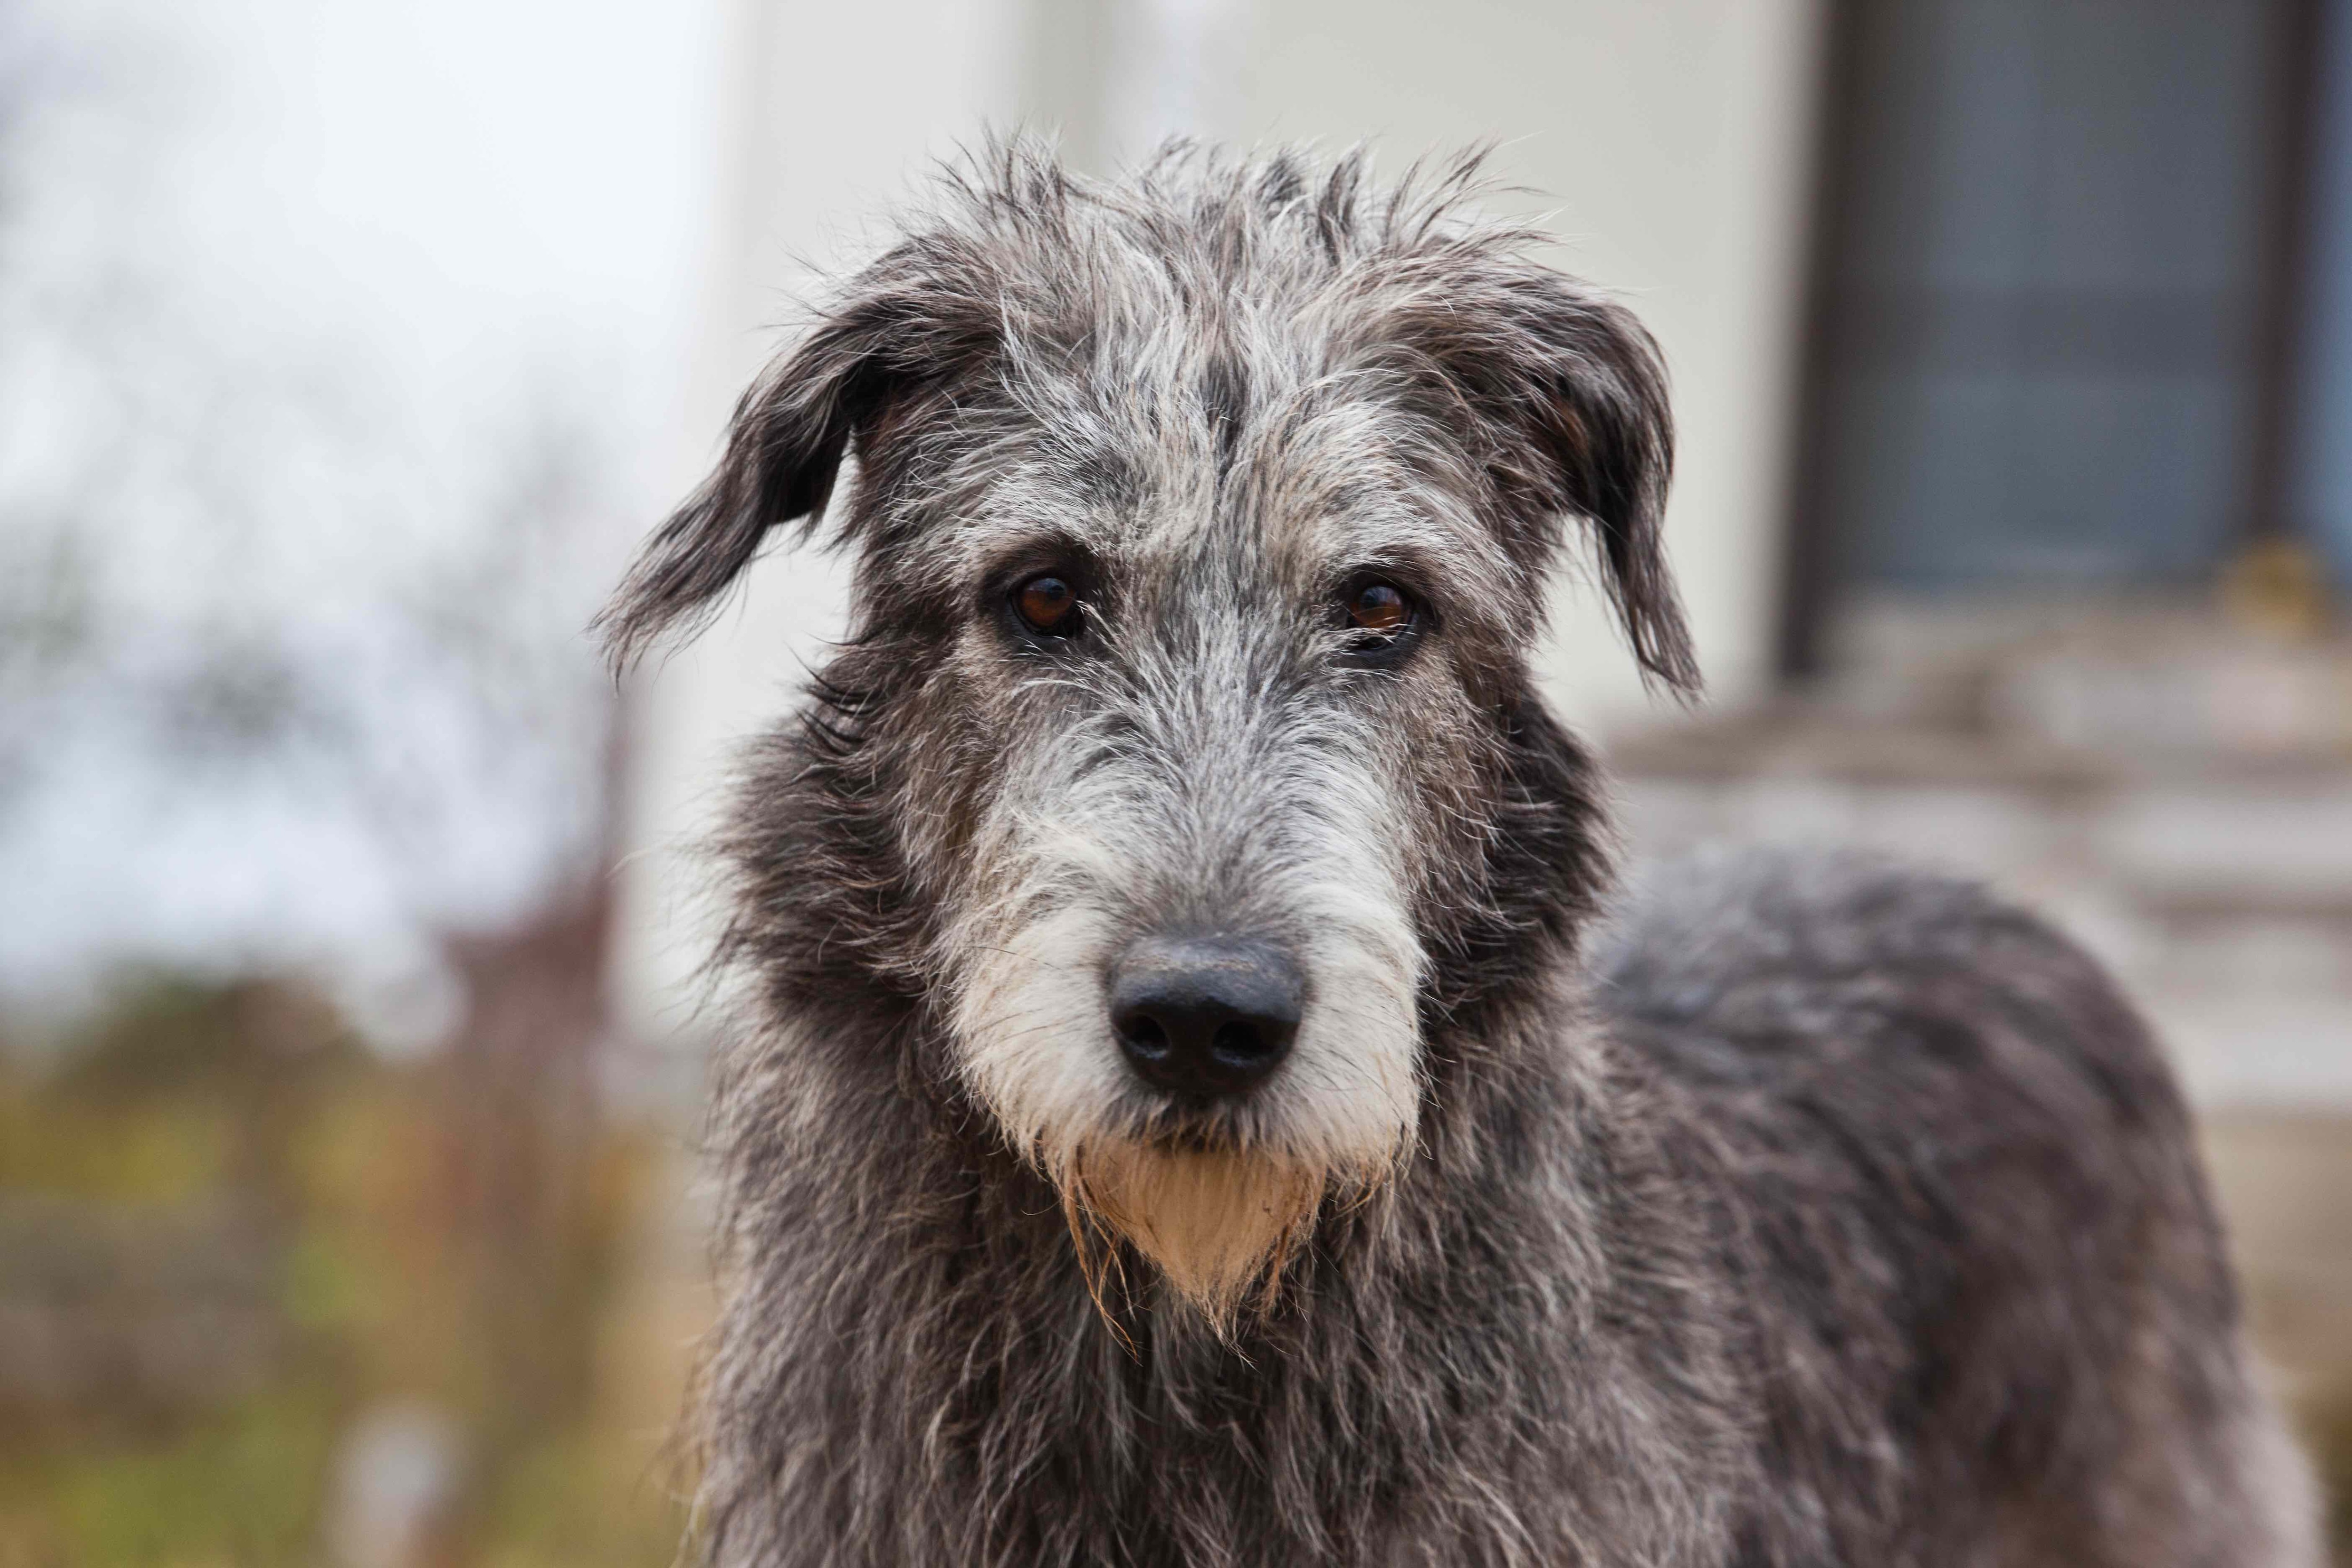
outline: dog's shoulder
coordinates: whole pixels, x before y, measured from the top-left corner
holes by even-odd
[[[2093,1102],[2107,1116],[2170,1112],[2178,1094],[2145,1025],[2095,957],[2044,920],[1972,880],[1862,852],[1777,847],[1704,851],[1654,867],[1633,880],[1599,934],[1591,959],[1599,1011],[1669,1073],[1701,1086],[1832,1089],[1832,1099],[1867,1100],[1876,1089],[1941,1085],[1939,1099],[2024,1096],[2050,1111],[2078,1113]]]
[[[1615,899],[1592,946],[1592,971],[1604,988],[1634,1012],[1685,1015],[1705,1009],[1727,987],[1770,976],[1834,981],[1939,962],[1974,962],[1986,945],[2025,936],[2042,945],[2072,948],[2066,939],[1975,881],[1885,856],[1851,849],[1788,846],[1706,848],[1642,867]]]

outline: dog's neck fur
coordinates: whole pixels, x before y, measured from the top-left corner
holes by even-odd
[[[1214,1563],[1243,1520],[1283,1518],[1301,1559],[1382,1539],[1400,1507],[1447,1513],[1430,1527],[1465,1543],[1464,1561],[1509,1560],[1517,1534],[1608,1529],[1626,1539],[1713,1520],[1702,1457],[1724,1451],[1727,1418],[1704,1396],[1666,1411],[1601,1406],[1571,1367],[1634,1352],[1612,1324],[1645,1321],[1647,1349],[1694,1391],[1720,1388],[1724,1355],[1689,1299],[1704,1271],[1697,1224],[1670,1195],[1662,1151],[1631,1141],[1609,1105],[1632,1085],[1583,1017],[1576,945],[1598,876],[1597,811],[1582,755],[1531,701],[1517,722],[1523,762],[1498,855],[1540,858],[1550,878],[1513,873],[1512,888],[1559,889],[1448,937],[1424,1008],[1424,1082],[1417,1148],[1370,1201],[1330,1203],[1267,1305],[1223,1339],[1125,1247],[1091,1286],[1056,1196],[957,1087],[940,1024],[919,989],[825,941],[819,880],[795,874],[808,853],[864,858],[867,887],[887,881],[887,841],[860,835],[854,804],[825,789],[801,738],[782,742],[757,773],[764,839],[731,845],[747,886],[735,947],[765,985],[764,1015],[731,1056],[719,1096],[734,1295],[710,1360],[704,1507],[719,1562],[800,1562],[803,1532],[864,1547],[876,1561]],[[1097,1500],[1079,1515],[1032,1513],[1024,1486],[1043,1470],[1063,1477],[1050,1495]],[[774,844],[776,788],[800,792],[799,844]],[[1557,1491],[1562,1520],[1528,1521],[1497,1500]],[[1518,1391],[1489,1409],[1465,1408],[1500,1376]],[[1454,1484],[1427,1486],[1433,1445]],[[1676,1496],[1633,1495],[1629,1472]],[[1524,1426],[1529,1411],[1547,1412],[1539,1444]]]

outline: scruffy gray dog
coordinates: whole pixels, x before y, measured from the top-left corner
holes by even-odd
[[[730,1295],[701,1392],[703,1548],[717,1564],[1456,1565],[2277,1568],[2315,1562],[2300,1464],[2249,1376],[2232,1287],[2179,1098],[2141,1022],[2090,960],[2043,925],[1967,886],[1857,863],[1751,857],[1671,875],[1593,951],[1610,873],[1594,767],[1532,689],[1527,660],[1566,532],[1586,531],[1636,655],[1656,680],[1688,692],[1698,679],[1658,534],[1672,450],[1664,375],[1654,343],[1623,310],[1528,258],[1532,237],[1465,216],[1474,167],[1375,186],[1361,163],[1171,150],[1118,184],[1088,184],[1017,146],[950,174],[934,211],[859,273],[742,400],[717,473],[658,532],[604,619],[620,658],[707,612],[780,524],[826,530],[856,551],[853,630],[793,719],[751,754],[724,847],[740,896],[722,958],[748,973],[756,1000],[717,1084]]]

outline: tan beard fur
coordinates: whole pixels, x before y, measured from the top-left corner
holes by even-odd
[[[1099,1305],[1108,1237],[1122,1239],[1150,1259],[1178,1295],[1199,1310],[1217,1333],[1228,1336],[1246,1308],[1269,1305],[1286,1265],[1311,1234],[1329,1180],[1325,1171],[1258,1152],[1176,1150],[1136,1144],[1112,1144],[1075,1152],[1056,1176],[1071,1226]]]

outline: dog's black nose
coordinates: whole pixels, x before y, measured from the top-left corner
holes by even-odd
[[[1121,957],[1110,980],[1110,1017],[1124,1051],[1140,1077],[1159,1089],[1188,1097],[1232,1096],[1248,1090],[1269,1075],[1288,1054],[1301,1015],[1304,984],[1297,965],[1279,950],[1265,942],[1216,938],[1153,939],[1137,943]]]

